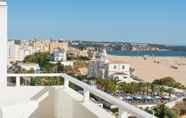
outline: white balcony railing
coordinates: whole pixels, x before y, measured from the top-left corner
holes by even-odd
[[[65,88],[69,88],[69,82],[70,82],[82,88],[84,92],[84,101],[87,102],[89,101],[90,93],[91,93],[103,99],[108,102],[117,106],[118,106],[119,110],[119,118],[126,118],[128,117],[128,113],[130,113],[136,116],[136,117],[143,118],[154,118],[156,117],[134,106],[120,100],[102,91],[90,86],[87,84],[78,80],[75,78],[63,73],[56,73],[54,74],[8,74],[8,77],[16,77],[16,87],[20,87],[20,77],[60,77],[64,78],[64,86]]]

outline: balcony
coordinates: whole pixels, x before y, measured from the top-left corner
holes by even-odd
[[[16,86],[11,87],[9,86],[0,88],[1,95],[0,100],[0,118],[118,118],[116,117],[122,118],[126,118],[132,115],[141,118],[153,118],[155,117],[135,107],[116,98],[91,86],[87,85],[87,84],[76,79],[66,74],[58,74],[8,74],[8,77],[16,77]],[[59,77],[64,78],[64,86],[24,86],[20,85],[20,77]],[[90,99],[90,94],[94,94],[95,96],[99,97],[108,102],[115,105],[119,108],[119,115],[115,116],[109,112],[102,108]],[[73,90],[69,85],[74,84],[79,87],[81,87],[84,92],[81,94],[77,91]]]

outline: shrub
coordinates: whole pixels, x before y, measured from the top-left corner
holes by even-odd
[[[175,81],[174,78],[170,77],[166,77],[156,80],[153,81],[153,84],[162,85],[163,85],[175,88],[184,89],[185,89],[184,85],[183,85],[180,83]]]

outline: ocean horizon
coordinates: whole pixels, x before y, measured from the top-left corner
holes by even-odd
[[[186,57],[186,51],[121,51],[111,50],[106,51],[109,53],[107,54],[118,56],[153,56],[168,57]]]

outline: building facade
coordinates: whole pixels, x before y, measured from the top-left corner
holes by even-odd
[[[53,56],[53,61],[57,62],[62,61],[67,61],[66,51],[63,49],[55,49],[52,54]]]
[[[107,64],[106,71],[107,78],[111,78],[111,79],[120,81],[124,82],[122,81],[127,82],[131,82],[132,80],[130,76],[130,65],[128,64],[116,62],[111,62]]]
[[[60,49],[64,49],[66,52],[68,49],[68,42],[62,41],[48,40],[34,40],[32,43],[32,47],[36,49],[39,49],[41,53],[42,52],[53,52],[54,50],[59,48]]]
[[[121,61],[120,62],[116,61],[113,61],[107,58],[107,54],[105,49],[104,49],[95,55],[97,56],[95,57],[91,60],[89,64],[88,75],[89,78],[96,78],[109,79],[116,80],[122,82],[132,82],[133,80],[130,76],[130,65]]]
[[[26,56],[31,55],[37,52],[39,52],[39,50],[34,48],[29,45],[25,45],[25,43],[16,44],[15,41],[8,41],[8,62],[10,62],[23,61]]]

